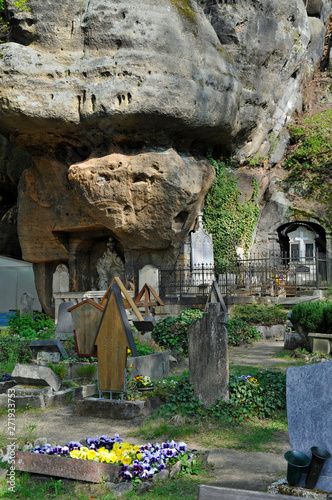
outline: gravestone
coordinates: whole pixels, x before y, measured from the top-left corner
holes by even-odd
[[[53,293],[65,292],[69,292],[69,272],[68,267],[64,264],[59,264],[56,269],[53,275],[53,281],[52,285]]]
[[[61,380],[50,368],[42,366],[34,365],[30,365],[16,364],[12,373],[12,377],[16,380],[17,384],[21,385],[38,386],[50,386],[54,391],[58,391],[61,385]]]
[[[28,314],[33,315],[33,307],[34,299],[31,295],[27,293],[23,293],[20,299],[20,314]]]
[[[189,368],[190,383],[194,386],[194,391],[195,397],[201,400],[205,407],[215,404],[218,398],[228,399],[229,395],[228,388],[229,377],[228,358],[227,333],[225,325],[225,313],[221,311],[221,307],[220,303],[209,303],[208,312],[203,314],[203,317],[192,324],[187,331],[188,336]]]
[[[287,369],[286,389],[287,401],[287,408],[289,435],[291,449],[302,452],[311,457],[311,447],[316,446],[326,449],[332,456],[332,419],[331,415],[332,401],[332,362],[321,362],[310,366],[292,367]],[[314,489],[332,492],[332,457],[324,465],[322,472]],[[299,487],[304,486],[305,482],[305,475],[303,475]]]
[[[75,305],[76,305],[76,301],[67,301],[69,302],[64,302],[60,303],[59,307],[58,316],[58,321],[57,325],[56,336],[59,334],[64,334],[69,333],[73,334],[74,330],[73,327],[72,316],[70,312],[68,312],[68,309]]]
[[[59,340],[49,339],[47,340],[35,340],[30,342],[29,346],[37,360],[37,364],[42,364],[55,363],[59,362],[61,357],[67,357],[67,353]]]
[[[203,217],[201,211],[198,215],[198,227],[197,231],[191,233],[191,263],[193,268],[204,265],[205,266],[213,266],[214,262],[213,249],[213,244],[212,235],[206,232],[203,226]]]
[[[152,265],[147,265],[140,269],[139,272],[139,285],[138,287],[140,291],[146,283],[149,285],[154,289],[157,294],[159,294],[159,272],[158,268]]]

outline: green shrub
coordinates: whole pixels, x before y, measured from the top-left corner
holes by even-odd
[[[168,398],[166,404],[161,407],[158,411],[158,415],[169,417],[179,414],[189,419],[204,419],[208,418],[239,422],[253,417],[264,418],[271,417],[277,412],[286,408],[286,374],[279,372],[275,372],[268,370],[259,370],[254,378],[249,375],[236,376],[231,373],[229,383],[229,401],[218,400],[216,404],[205,409],[203,403],[194,397],[194,390],[189,381],[189,377],[186,375],[179,380],[175,388]]]
[[[38,313],[33,315],[27,314],[20,314],[18,311],[15,315],[11,316],[8,320],[8,326],[10,330],[10,334],[17,334],[21,337],[31,340],[36,339],[40,339],[42,340],[51,338],[55,331],[56,327],[53,321],[49,317],[42,313]]]
[[[65,362],[60,363],[62,364],[56,364],[50,363],[49,362],[48,367],[52,369],[52,371],[61,379],[59,380],[63,380],[67,371],[65,364]]]
[[[332,303],[328,301],[317,301],[313,302],[308,302],[297,304],[292,308],[291,321],[296,329],[300,325],[306,334],[310,332],[317,332],[321,333],[328,332],[328,333],[332,332]]]
[[[234,318],[227,321],[226,325],[228,336],[228,345],[234,346],[238,346],[246,344],[251,345],[255,341],[259,340],[261,338],[261,334],[256,328],[245,321],[241,319]]]
[[[202,317],[203,313],[200,309],[188,309],[180,313],[180,315],[175,318],[169,316],[163,320],[160,320],[152,331],[152,337],[158,345],[177,352],[185,357],[188,353],[188,346],[187,331],[190,325],[198,319]]]
[[[153,347],[150,346],[146,340],[140,339],[135,338],[134,340],[136,347],[138,355],[139,356],[143,356],[152,354],[155,352],[153,348]]]
[[[95,374],[97,369],[96,365],[92,364],[88,364],[88,365],[80,367],[76,370],[77,374],[80,378],[90,378],[92,379]]]
[[[30,340],[24,339],[17,335],[12,336],[3,338],[0,338],[0,363],[5,363],[9,362],[16,363],[27,363],[33,356],[32,352],[29,346]]]
[[[260,325],[271,326],[277,324],[283,324],[287,320],[287,316],[288,312],[282,309],[282,305],[265,306],[267,305],[248,304],[250,305],[238,305],[234,306],[234,318],[243,320],[250,324],[256,325]]]

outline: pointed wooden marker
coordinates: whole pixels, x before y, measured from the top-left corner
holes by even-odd
[[[131,349],[131,355],[135,357],[138,355],[123,302],[120,289],[118,283],[114,282],[109,291],[105,308],[93,344],[97,346],[98,366],[98,381],[99,391],[124,392],[125,386],[125,373],[127,354],[127,348]]]

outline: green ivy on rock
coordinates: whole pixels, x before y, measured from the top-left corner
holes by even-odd
[[[259,215],[259,209],[256,202],[258,191],[258,187],[256,179],[253,180],[253,184],[254,190],[250,200],[247,200],[242,204],[239,199],[240,192],[237,188],[237,181],[232,177],[230,169],[226,163],[209,158],[211,165],[213,165],[216,171],[216,178],[207,196],[206,202],[203,214],[204,226],[207,232],[212,233],[213,240],[215,267],[217,273],[223,272],[226,264],[236,258],[236,247],[241,246],[248,252]]]

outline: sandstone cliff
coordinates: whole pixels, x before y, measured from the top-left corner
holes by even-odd
[[[0,181],[4,198],[12,211],[17,197],[17,231],[23,258],[35,263],[37,284],[44,308],[51,306],[51,277],[56,265],[62,261],[69,265],[72,289],[84,289],[97,286],[97,264],[112,241],[113,252],[123,260],[126,279],[133,279],[139,267],[147,263],[174,262],[213,181],[213,170],[204,158],[208,147],[217,155],[232,155],[242,162],[255,154],[267,155],[272,139],[281,138],[273,159],[275,163],[281,158],[286,144],[285,129],[293,113],[301,108],[301,92],[306,81],[310,78],[322,55],[325,31],[331,8],[329,0],[169,0],[58,0],[26,0],[27,10],[21,12],[7,2],[12,29],[5,44],[0,45],[0,129],[4,154],[0,166]],[[13,254],[6,238],[1,238],[0,253]],[[7,234],[8,214],[1,219],[1,230]]]

